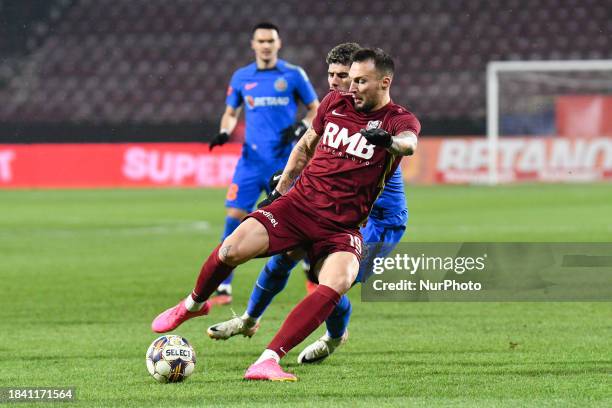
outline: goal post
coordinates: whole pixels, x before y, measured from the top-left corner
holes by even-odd
[[[500,135],[503,136],[500,131],[500,121],[503,119],[501,109],[503,93],[500,77],[515,75],[518,79],[514,85],[516,100],[512,100],[513,95],[508,95],[506,105],[518,105],[515,109],[520,110],[522,105],[537,105],[563,94],[600,94],[609,95],[612,99],[612,60],[554,60],[549,61],[493,61],[488,63],[486,77],[486,107],[488,158],[488,182],[493,185],[497,184],[501,181],[499,175]],[[529,95],[531,101],[520,101],[518,96],[523,97],[523,89],[532,88],[541,90],[543,96]]]

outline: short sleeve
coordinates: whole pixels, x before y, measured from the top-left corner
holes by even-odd
[[[243,99],[241,88],[241,83],[237,72],[235,72],[232,77],[229,85],[227,89],[226,105],[230,106],[235,109],[242,105]]]
[[[404,111],[404,112],[395,116],[391,120],[391,127],[393,135],[397,135],[405,131],[410,131],[418,136],[421,130],[421,126],[419,120],[412,113]]]
[[[306,105],[310,104],[318,98],[315,91],[305,72],[301,67],[297,67],[297,71],[294,76],[296,83],[296,90],[302,102]]]
[[[324,129],[324,125],[325,115],[328,110],[331,103],[337,96],[338,92],[332,91],[327,94],[321,102],[317,110],[317,113],[315,117],[312,122],[312,126],[315,131],[318,135],[322,135]]]

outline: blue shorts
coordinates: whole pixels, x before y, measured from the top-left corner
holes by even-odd
[[[360,265],[360,270],[354,283],[365,282],[372,273],[372,267],[374,258],[379,257],[387,257],[400,241],[406,229],[406,225],[396,225],[394,226],[382,225],[376,218],[370,217],[367,222],[366,226],[362,227],[360,231],[362,235],[365,248]]]
[[[239,160],[233,176],[232,183],[229,187],[227,192],[225,204],[226,208],[235,208],[240,209],[248,213],[252,212],[262,191],[269,193],[269,181],[272,175],[277,171],[283,169],[286,163],[286,159],[274,159],[267,161],[251,160],[247,159],[243,156]]]

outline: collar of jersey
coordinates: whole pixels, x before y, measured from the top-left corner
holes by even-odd
[[[262,72],[266,72],[276,70],[283,72],[285,72],[285,61],[279,58],[275,66],[270,68],[262,69],[257,68],[257,63],[253,62],[249,67],[251,71],[251,73]]]

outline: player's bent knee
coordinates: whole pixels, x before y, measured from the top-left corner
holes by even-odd
[[[335,277],[334,279],[328,280],[327,284],[324,282],[320,282],[320,283],[330,287],[340,294],[346,293],[351,287],[352,281],[353,283],[354,278],[352,278],[352,274],[345,273]]]
[[[349,281],[348,280],[340,279],[334,279],[332,280],[320,281],[318,282],[322,285],[327,286],[335,290],[338,294],[342,295],[346,293],[347,293],[350,288],[350,286],[347,282]]]
[[[242,223],[233,233],[224,240],[219,250],[219,259],[226,264],[233,266],[239,265],[257,256],[265,253],[268,249],[269,241],[267,230],[256,219],[250,218]]]
[[[334,289],[337,293],[342,294],[346,293],[351,287],[359,271],[359,263],[357,258],[354,254],[346,252],[333,253],[326,259],[321,268],[319,275],[319,283]]]
[[[231,266],[237,266],[249,260],[250,259],[245,254],[241,253],[237,247],[233,245],[229,244],[225,244],[225,241],[219,250],[219,259],[224,263]]]

